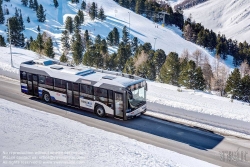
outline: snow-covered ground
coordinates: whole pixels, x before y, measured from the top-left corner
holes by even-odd
[[[166,53],[173,52],[182,53],[184,49],[188,49],[190,53],[192,53],[199,48],[209,59],[212,64],[214,54],[209,52],[203,48],[182,38],[182,32],[175,26],[162,27],[159,23],[157,28],[157,24],[144,17],[137,14],[127,9],[122,7],[112,0],[93,0],[88,2],[96,2],[99,7],[103,6],[107,19],[103,22],[98,20],[92,21],[85,11],[84,23],[81,27],[83,34],[86,29],[90,32],[91,37],[93,38],[99,34],[102,38],[106,38],[109,32],[115,27],[117,27],[120,33],[120,38],[122,35],[122,30],[124,26],[130,27],[131,38],[136,37],[139,39],[140,43],[150,42],[155,49],[163,49]],[[45,32],[52,37],[54,44],[54,50],[56,53],[55,59],[59,59],[62,53],[60,39],[62,30],[64,30],[64,22],[67,16],[74,17],[80,8],[80,4],[73,4],[69,1],[58,0],[59,4],[59,8],[55,9],[51,0],[39,1],[46,10],[46,19],[45,23],[38,22],[35,12],[31,9],[22,5],[21,6],[21,1],[15,1],[7,2],[3,1],[3,6],[9,9],[11,15],[5,15],[6,20],[15,13],[15,7],[22,10],[22,15],[25,25],[26,30],[24,31],[25,37],[29,39],[31,35],[35,40],[38,34],[37,27],[39,24],[41,32]],[[0,24],[0,34],[6,38],[6,24]],[[174,4],[181,2],[183,0],[170,0],[169,3]],[[109,51],[113,53],[116,49],[109,47]],[[26,22],[28,15],[30,18],[30,23]],[[231,67],[232,62],[224,62]]]
[[[81,165],[88,166],[99,166],[100,164],[103,166],[153,166],[157,167],[166,166],[177,167],[186,166],[216,166],[200,160],[199,160],[171,151],[140,142],[123,136],[95,128],[55,115],[23,106],[15,103],[0,99],[0,153],[2,161],[5,167],[12,166],[11,163],[16,164],[13,166],[24,166],[23,161],[34,165],[31,166],[48,166],[48,164],[54,162],[59,164],[53,164],[53,166],[77,166]],[[27,158],[22,160],[16,158],[22,158],[20,157]],[[32,160],[31,157],[36,157],[36,160]],[[16,157],[13,159],[7,159],[12,157]],[[43,158],[43,160],[38,160],[38,158]]]
[[[227,38],[237,39],[239,42],[243,42],[246,40],[249,44],[250,42],[250,1],[248,0],[210,0],[205,2],[184,11],[184,14],[187,18],[192,13],[192,19],[202,24],[207,28],[212,30],[218,33],[225,34]]]

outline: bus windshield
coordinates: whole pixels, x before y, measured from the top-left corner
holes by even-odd
[[[144,87],[142,87],[140,88],[129,92],[129,103],[132,109],[133,108],[137,108],[146,103],[146,91]]]

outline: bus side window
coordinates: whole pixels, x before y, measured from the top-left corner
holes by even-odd
[[[82,96],[87,99],[93,100],[93,93],[94,95],[93,91],[93,87],[89,85],[81,84],[81,96]]]
[[[45,84],[45,76],[39,75],[39,84]]]
[[[108,99],[108,91],[106,89],[98,88],[94,88],[94,95],[96,96],[96,100],[100,101],[101,102],[107,103],[108,101],[107,97]]]
[[[112,90],[108,90],[108,106],[113,109],[113,91]]]
[[[20,71],[20,75],[21,83],[27,83],[27,73],[23,71]]]

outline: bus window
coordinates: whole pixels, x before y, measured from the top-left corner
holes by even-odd
[[[27,73],[23,71],[21,71],[20,74],[21,83],[27,83]]]
[[[113,109],[113,91],[112,90],[108,90],[108,106]]]
[[[46,77],[46,85],[49,86],[53,86],[53,78],[49,77]]]
[[[94,95],[93,90],[93,86],[81,84],[81,96],[82,96],[87,99],[93,100],[93,93]]]
[[[108,98],[108,91],[106,89],[98,88],[94,88],[94,94],[96,98],[96,100],[97,100],[106,104],[108,101],[107,96]]]
[[[39,75],[39,84],[45,84],[45,76]]]

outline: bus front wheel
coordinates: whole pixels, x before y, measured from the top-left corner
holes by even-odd
[[[95,112],[98,116],[103,117],[105,116],[105,111],[103,107],[99,105],[98,104],[95,108]]]
[[[44,92],[43,96],[43,100],[48,103],[51,101],[51,98],[49,93],[45,92]]]

